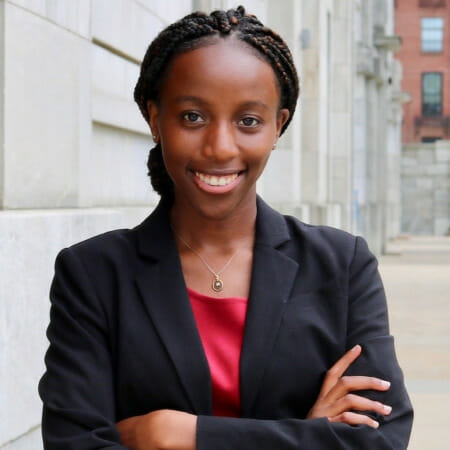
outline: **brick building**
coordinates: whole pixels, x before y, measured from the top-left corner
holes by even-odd
[[[418,142],[433,142],[440,139],[450,139],[450,36],[449,32],[450,16],[450,0],[395,0],[395,8],[396,34],[402,37],[402,47],[396,54],[396,58],[401,61],[403,68],[402,90],[410,94],[411,100],[404,104],[403,135],[403,144]]]

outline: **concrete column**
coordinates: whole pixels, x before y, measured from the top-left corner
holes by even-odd
[[[331,40],[332,44],[331,75],[333,82],[330,92],[330,135],[328,175],[329,179],[329,185],[327,195],[327,203],[339,205],[341,211],[340,226],[346,229],[351,229],[352,183],[352,128],[353,64],[352,52],[353,48],[352,34],[353,2],[342,0],[334,3],[336,8],[333,13]]]
[[[302,61],[302,88],[300,108],[302,126],[301,183],[302,201],[311,205],[324,203],[326,199],[327,186],[326,175],[326,161],[328,138],[328,98],[327,94],[329,75],[329,49],[326,26],[327,4],[323,0],[315,2],[302,2],[302,30],[308,41],[303,50]]]
[[[301,132],[301,112],[298,108],[288,129],[279,141],[275,151],[273,151],[260,184],[265,199],[279,210],[290,214],[301,215],[299,208],[301,197],[301,156],[300,152]],[[267,2],[267,25],[280,34],[290,48],[300,77],[301,71],[301,44],[300,40],[301,26],[301,9],[295,0],[288,0],[281,5],[275,2]]]
[[[5,115],[4,80],[4,70],[0,70],[0,211],[4,206],[4,194],[5,174],[4,159],[5,161],[4,128]],[[5,3],[0,0],[0,68],[5,68]]]

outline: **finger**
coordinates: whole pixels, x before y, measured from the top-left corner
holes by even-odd
[[[335,423],[337,422],[344,423],[351,425],[359,425],[364,424],[369,426],[373,428],[379,428],[379,423],[370,417],[365,415],[352,412],[345,412],[333,417],[329,417],[328,420]]]
[[[327,395],[328,402],[333,402],[338,400],[351,392],[363,390],[387,391],[390,387],[390,382],[375,377],[359,376],[345,376],[340,378],[330,390]]]
[[[341,377],[348,368],[358,357],[361,353],[362,349],[360,345],[356,345],[342,356],[328,371],[325,378],[320,392],[320,396],[325,396]]]
[[[329,406],[327,413],[328,416],[336,416],[345,412],[355,411],[369,411],[378,413],[385,416],[390,414],[393,408],[380,402],[371,400],[367,398],[353,394],[349,394],[339,399],[337,402],[336,402]]]

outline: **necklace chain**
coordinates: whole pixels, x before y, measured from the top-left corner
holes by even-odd
[[[229,265],[240,249],[236,250],[225,264],[219,271],[215,271],[202,256],[202,255],[192,248],[175,230],[171,225],[172,230],[177,237],[181,240],[183,244],[197,256],[198,256],[207,269],[213,274],[214,278],[212,284],[212,288],[215,292],[219,292],[223,290],[224,285],[223,281],[220,277],[220,274],[226,270]]]

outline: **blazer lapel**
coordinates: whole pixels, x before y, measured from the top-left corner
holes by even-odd
[[[289,232],[284,218],[258,198],[258,208],[256,228],[256,238],[253,259],[252,277],[243,344],[240,363],[241,388],[241,411],[243,417],[249,417],[260,386],[266,365],[271,356],[272,349],[276,339],[285,305],[289,298],[298,270],[298,264],[278,249],[284,243],[290,240]]]
[[[212,396],[210,372],[188,297],[178,254],[169,223],[169,216],[170,205],[162,201],[151,215],[140,225],[136,228],[139,251],[142,257],[139,264],[136,282],[152,322],[169,354],[195,414],[212,415]],[[285,305],[289,298],[298,269],[298,264],[281,251],[282,245],[290,240],[289,231],[284,218],[258,198],[258,209],[256,227],[256,236],[253,259],[252,277],[240,365],[240,385],[242,412],[242,417],[249,417],[263,378],[264,369],[271,356],[271,352],[276,339]]]
[[[212,401],[211,380],[209,368],[197,328],[187,293],[177,250],[169,224],[169,213],[170,205],[161,202],[148,219],[137,227],[139,251],[143,257],[136,280],[139,290],[152,321],[171,358],[190,403],[195,414],[212,414]]]

